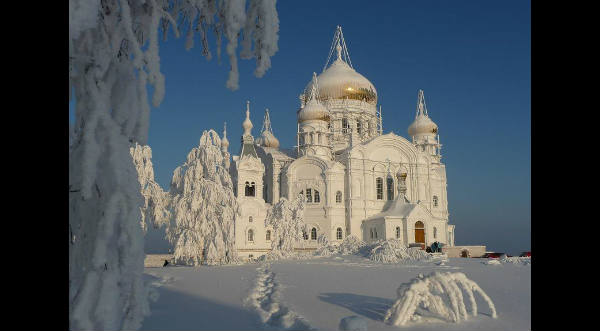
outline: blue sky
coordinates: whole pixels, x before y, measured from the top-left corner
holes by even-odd
[[[384,131],[408,137],[407,129],[414,117],[418,89],[424,90],[430,116],[439,125],[443,158],[447,168],[450,223],[456,225],[456,244],[486,244],[489,250],[517,253],[530,249],[531,219],[531,119],[530,96],[531,70],[530,2],[522,0],[496,1],[281,1],[277,5],[280,21],[279,50],[272,59],[272,68],[260,80],[252,75],[255,65],[254,60],[240,60],[240,90],[232,91],[225,88],[229,63],[224,56],[219,66],[216,56],[210,61],[203,58],[199,47],[186,52],[183,38],[175,39],[172,34],[160,47],[162,71],[166,78],[166,95],[160,107],[152,110],[148,144],[152,147],[156,181],[168,190],[173,170],[185,161],[188,152],[197,145],[203,130],[214,128],[221,132],[223,124],[227,120],[231,154],[239,153],[246,99],[250,101],[255,136],[260,129],[265,108],[269,108],[274,132],[284,148],[294,145],[296,128],[295,113],[299,106],[298,96],[314,72],[320,73],[326,60],[335,27],[341,24],[354,68],[370,80],[376,87],[383,110]],[[212,53],[217,54],[212,37]]]

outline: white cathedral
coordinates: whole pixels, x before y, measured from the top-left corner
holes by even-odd
[[[454,225],[448,224],[447,186],[445,165],[441,161],[438,127],[429,117],[422,90],[419,89],[415,121],[407,128],[410,140],[392,133],[383,134],[381,106],[377,109],[378,94],[372,83],[353,68],[341,29],[338,25],[324,72],[317,76],[314,72],[312,78],[300,96],[300,108],[297,112],[297,146],[291,149],[281,149],[272,129],[268,109],[265,113],[262,131],[256,140],[252,135],[249,101],[246,106],[246,117],[242,125],[244,130],[240,155],[232,157],[231,170],[235,193],[241,208],[241,219],[235,222],[235,241],[239,256],[258,257],[271,249],[271,229],[265,226],[266,211],[282,197],[293,199],[300,194],[305,196],[305,220],[308,230],[297,249],[315,249],[319,235],[324,234],[330,242],[340,242],[351,234],[367,242],[396,238],[407,244],[418,243],[429,245],[435,241],[454,247]],[[228,142],[225,129],[221,147],[228,157]],[[338,57],[327,67],[335,50]]]

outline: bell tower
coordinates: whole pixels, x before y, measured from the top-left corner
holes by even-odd
[[[250,117],[249,101],[247,101],[246,113],[246,117],[242,124],[244,131],[241,140],[242,145],[240,155],[236,162],[237,197],[249,199],[263,199],[263,175],[265,171],[265,167],[258,157],[254,145],[254,138],[251,133],[253,126]]]
[[[413,143],[418,150],[428,154],[439,163],[441,159],[441,145],[439,142],[438,126],[429,117],[424,97],[424,92],[420,89],[418,92],[418,99],[415,119],[408,129],[408,133],[412,138]]]

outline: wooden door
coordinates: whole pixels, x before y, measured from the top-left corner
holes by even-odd
[[[418,243],[425,243],[425,237],[424,224],[420,221],[419,221],[415,223],[415,242]]]

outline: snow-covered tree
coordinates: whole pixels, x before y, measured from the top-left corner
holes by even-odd
[[[273,230],[271,244],[273,251],[293,252],[294,244],[302,240],[303,231],[306,231],[306,226],[304,222],[304,196],[299,196],[293,200],[288,200],[283,197],[268,210],[265,222],[265,226],[271,226]]]
[[[157,229],[168,224],[170,217],[170,196],[169,192],[165,192],[154,179],[154,174],[153,165],[151,160],[152,156],[152,151],[149,145],[143,146],[136,143],[129,149],[137,172],[139,181],[141,188],[141,192],[144,198],[144,205],[140,208],[141,212],[141,221],[142,229],[146,232],[149,226]]]
[[[187,30],[187,48],[192,47],[195,30],[200,32],[204,55],[209,56],[207,31],[211,29],[215,32],[219,54],[223,34],[228,39],[226,50],[231,66],[227,87],[237,89],[238,83],[236,50],[239,36],[243,32],[241,58],[255,57],[257,61],[255,75],[260,77],[270,66],[270,58],[277,50],[278,20],[274,0],[248,0],[241,0],[69,0],[69,99],[75,98],[74,124],[70,136],[69,163],[69,241],[69,273],[70,329],[105,330],[138,329],[144,316],[149,312],[145,289],[142,278],[144,257],[142,228],[140,224],[140,209],[144,202],[129,148],[132,143],[146,144],[150,109],[147,92],[149,84],[153,88],[152,103],[158,107],[164,95],[164,78],[160,71],[160,59],[158,49],[159,29],[165,37],[170,26],[178,37],[181,27]]]
[[[189,154],[185,163],[175,169],[171,185],[172,205],[172,217],[171,222],[167,229],[167,237],[174,247],[174,257],[177,263],[192,265],[204,264],[221,264],[233,262],[237,259],[235,248],[234,223],[239,214],[239,208],[233,190],[233,186],[231,178],[226,167],[226,160],[220,148],[221,144],[220,138],[214,130],[203,132],[198,148],[194,147]]]

